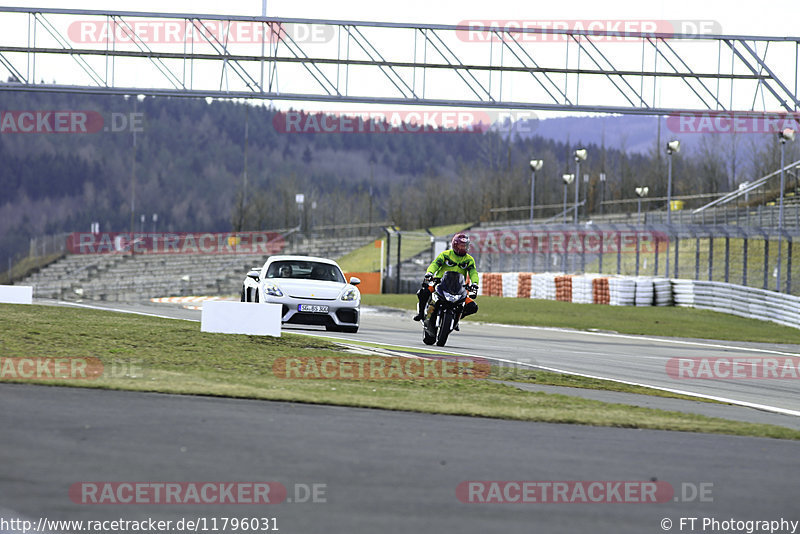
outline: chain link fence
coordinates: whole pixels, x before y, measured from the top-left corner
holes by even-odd
[[[528,225],[476,228],[469,232],[473,241],[471,251],[481,272],[547,272],[611,274],[633,276],[652,276],[726,282],[800,295],[800,252],[794,243],[800,236],[797,229],[778,231],[774,228],[727,225],[596,224],[572,225]]]
[[[67,252],[66,247],[68,233],[61,233],[30,238],[28,251],[19,250],[16,254],[8,253],[0,267],[0,284],[10,284],[20,279],[30,272],[41,268],[64,256]]]
[[[473,242],[470,253],[475,257],[479,272],[544,272],[613,274],[627,276],[653,276],[724,282],[800,295],[800,247],[793,242],[800,239],[800,227],[789,225],[779,232],[776,227],[729,224],[672,224],[585,223],[581,224],[520,224],[499,226],[485,225],[466,230]],[[437,254],[448,247],[453,231],[403,231],[391,226],[386,226],[364,265],[367,271],[383,271],[383,289],[385,293],[408,293],[416,290],[427,267]],[[30,258],[52,258],[64,254],[68,233],[30,239]]]

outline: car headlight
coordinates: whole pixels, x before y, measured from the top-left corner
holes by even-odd
[[[346,301],[353,301],[359,299],[359,293],[358,289],[354,287],[351,287],[345,291],[341,296],[341,300]]]
[[[278,297],[282,297],[283,295],[282,291],[273,283],[264,283],[264,291],[265,295]]]

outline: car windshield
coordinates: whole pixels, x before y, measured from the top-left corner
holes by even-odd
[[[284,260],[271,263],[266,274],[266,278],[281,278],[304,279],[345,283],[344,277],[341,271],[337,266],[326,263],[300,260]]]

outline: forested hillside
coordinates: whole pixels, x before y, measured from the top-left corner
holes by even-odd
[[[146,230],[153,230],[152,214],[158,214],[158,231],[225,231],[233,229],[275,229],[295,226],[300,218],[294,195],[306,195],[305,226],[388,220],[402,226],[415,227],[487,218],[490,208],[527,205],[531,178],[527,163],[532,158],[545,160],[545,166],[537,175],[537,204],[559,204],[562,198],[561,173],[575,171],[570,155],[582,138],[578,132],[561,141],[537,137],[521,139],[496,131],[481,133],[322,133],[308,134],[282,133],[273,124],[275,109],[232,102],[185,99],[116,97],[2,92],[0,106],[4,114],[25,111],[98,111],[106,126],[95,133],[16,133],[3,127],[0,144],[0,258],[26,251],[30,236],[88,229],[91,222],[99,220],[102,231],[128,231],[131,226],[131,198],[135,197],[135,227],[138,231],[140,214],[146,214]],[[581,171],[590,174],[589,212],[597,210],[599,199],[598,174],[607,173],[606,199],[632,198],[635,185],[650,185],[652,197],[666,192],[664,156],[654,150],[647,154],[627,154],[614,147],[588,146],[589,156]],[[675,195],[729,189],[729,155],[716,147],[729,141],[704,137],[675,158]],[[775,144],[760,138],[740,142],[738,177],[777,168],[778,154]],[[119,124],[130,119],[135,112],[140,125],[134,150],[133,133]],[[246,160],[248,185],[244,203],[241,197]]]

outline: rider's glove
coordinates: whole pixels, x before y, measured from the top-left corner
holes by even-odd
[[[479,287],[478,284],[470,284],[472,285],[468,286],[468,291],[474,295],[477,295]]]
[[[427,272],[424,277],[425,282],[431,282],[433,279],[434,278],[433,273]]]

